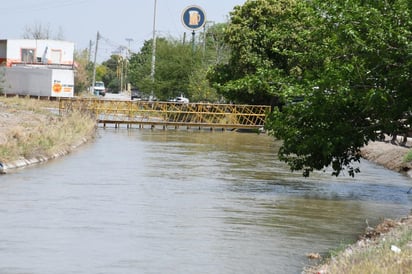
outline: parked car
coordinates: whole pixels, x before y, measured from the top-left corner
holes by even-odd
[[[131,100],[142,100],[142,96],[141,92],[137,89],[132,89],[131,92]]]
[[[171,102],[184,103],[189,103],[189,99],[185,97],[182,95],[177,97],[176,97],[167,101]]]
[[[104,82],[100,81],[96,81],[94,87],[92,87],[93,94],[96,95],[105,96],[106,92],[106,88],[105,87]]]
[[[183,103],[189,103],[189,99],[185,97],[182,95],[177,97],[176,98],[176,102]]]

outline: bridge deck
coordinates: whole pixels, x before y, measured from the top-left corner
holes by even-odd
[[[69,99],[65,98],[60,100],[60,112],[69,111],[75,109],[91,112],[96,115],[98,122],[104,125],[109,124],[114,124],[117,126],[123,124],[130,126],[133,124],[154,126],[159,125],[165,127],[172,126],[176,128],[182,126],[192,127],[219,128],[230,128],[234,129],[241,128],[255,129],[262,128],[265,123],[265,119],[270,110],[270,106],[258,105],[211,104],[195,103],[184,104],[172,102],[124,101],[93,99]]]

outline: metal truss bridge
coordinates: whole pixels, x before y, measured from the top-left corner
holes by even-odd
[[[105,126],[112,123],[116,128],[126,124],[128,128],[137,125],[141,128],[147,125],[153,128],[157,126],[161,126],[165,129],[169,127],[178,128],[183,126],[188,128],[233,129],[259,129],[264,126],[266,117],[270,110],[270,106],[262,105],[209,104],[207,103],[178,103],[172,102],[111,100],[91,99],[61,98],[59,104],[60,113],[75,110],[87,111],[95,115],[99,123]]]

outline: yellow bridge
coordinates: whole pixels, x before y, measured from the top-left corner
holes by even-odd
[[[136,125],[142,127],[149,124],[152,128],[158,126],[179,128],[180,126],[204,128],[239,129],[258,129],[264,127],[266,116],[270,110],[270,106],[260,105],[209,104],[207,103],[181,103],[169,102],[147,101],[126,101],[94,99],[77,99],[61,98],[59,105],[60,113],[70,111],[75,109],[89,112],[95,114],[97,119],[104,127],[108,124],[112,124],[118,128],[121,124],[129,126]]]

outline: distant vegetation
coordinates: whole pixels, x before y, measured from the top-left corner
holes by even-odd
[[[227,23],[207,25],[204,32],[200,31],[196,33],[195,40],[188,39],[183,41],[172,38],[158,37],[156,41],[156,57],[154,82],[151,74],[152,70],[152,39],[145,41],[139,52],[125,53],[124,48],[122,53],[114,54],[96,67],[96,80],[104,82],[109,92],[118,92],[127,88],[127,84],[131,83],[131,88],[138,89],[145,95],[154,95],[161,100],[167,100],[182,94],[192,101],[217,102],[222,98],[210,84],[206,77],[209,69],[213,66],[227,61],[229,54],[224,38],[224,33]],[[75,53],[76,68],[75,89],[78,93],[85,91],[91,85],[93,65],[88,50],[81,50]]]

